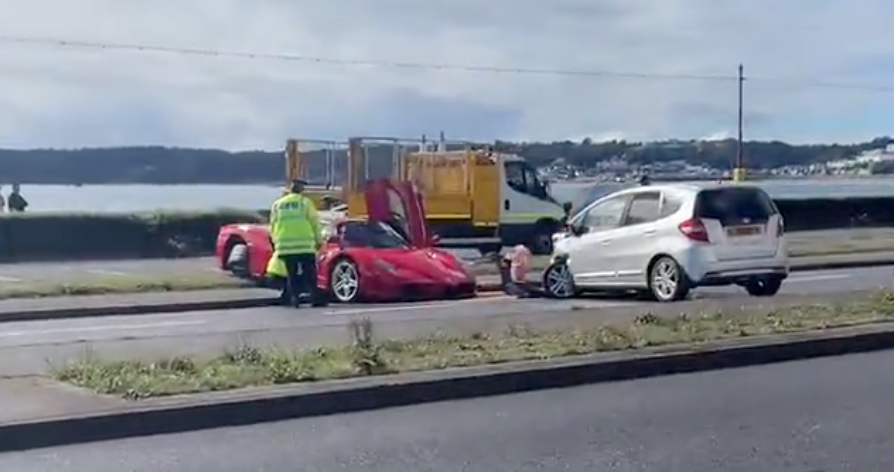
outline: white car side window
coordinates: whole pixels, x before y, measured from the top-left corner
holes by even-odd
[[[648,223],[658,220],[660,217],[660,193],[656,192],[646,192],[635,195],[632,201],[626,218],[625,225],[629,226],[634,225]]]
[[[664,191],[662,200],[660,217],[664,218],[672,215],[679,211],[683,204],[683,200],[679,195],[671,194]]]
[[[616,228],[620,225],[622,217],[628,201],[627,196],[622,196],[609,199],[594,206],[589,210],[583,220],[583,226],[587,227],[589,231],[601,231]]]

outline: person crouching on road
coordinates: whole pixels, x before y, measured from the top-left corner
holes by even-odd
[[[527,275],[530,269],[531,261],[531,252],[525,245],[517,245],[508,251],[500,260],[501,284],[505,293],[521,298],[526,298],[534,295],[527,287]]]
[[[300,307],[302,294],[309,293],[313,306],[323,306],[327,303],[317,287],[317,274],[316,265],[317,253],[322,246],[322,238],[319,217],[313,201],[302,194],[307,183],[302,180],[296,180],[291,183],[288,194],[276,200],[271,207],[270,218],[270,232],[274,247],[274,252],[282,261],[286,268],[288,290],[294,307]]]

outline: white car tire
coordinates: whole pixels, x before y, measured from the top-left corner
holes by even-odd
[[[555,299],[568,299],[577,296],[577,291],[574,285],[573,277],[569,267],[566,263],[561,261],[552,263],[544,272],[543,277],[543,284],[544,292],[547,297]]]
[[[648,286],[652,296],[657,302],[672,302],[682,300],[686,298],[690,290],[688,278],[681,266],[672,257],[666,256],[662,256],[652,264],[648,272]]]
[[[776,295],[780,289],[783,282],[782,277],[771,277],[764,279],[758,279],[747,282],[744,286],[749,295],[760,297],[770,297]]]

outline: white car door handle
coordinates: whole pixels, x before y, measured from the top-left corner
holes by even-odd
[[[612,240],[610,239],[604,239],[599,241],[601,245],[602,244],[605,245],[610,244]]]
[[[652,235],[656,234],[657,230],[653,229],[647,229],[649,230],[645,230],[644,233],[646,235]]]

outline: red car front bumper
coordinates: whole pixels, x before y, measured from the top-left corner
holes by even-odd
[[[473,280],[455,283],[445,283],[437,282],[426,283],[412,282],[374,286],[369,286],[362,288],[363,300],[383,302],[418,301],[431,300],[471,298],[477,296],[477,285]]]

